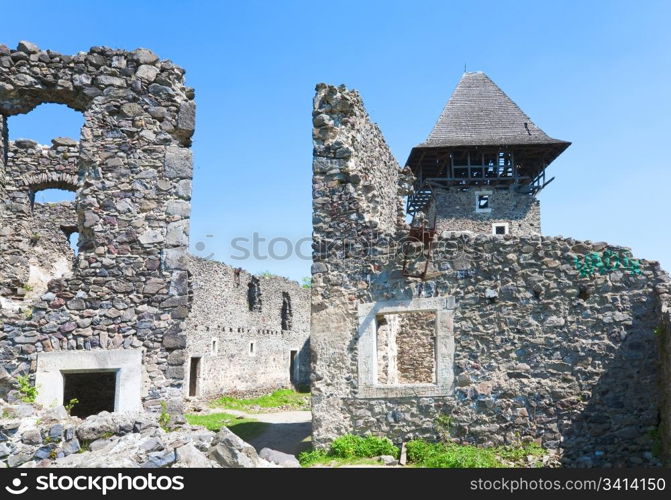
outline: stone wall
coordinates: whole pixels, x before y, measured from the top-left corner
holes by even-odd
[[[319,445],[352,430],[351,421],[342,418],[343,398],[354,392],[356,359],[350,355],[356,327],[356,303],[359,290],[368,288],[368,272],[356,273],[341,264],[348,262],[361,262],[358,258],[367,254],[369,242],[378,240],[384,229],[391,232],[404,221],[403,201],[398,195],[399,169],[378,128],[370,122],[357,92],[321,84],[316,87],[313,112],[313,250],[311,312],[312,393],[314,440]],[[367,143],[367,147],[355,147]]]
[[[52,203],[50,209],[34,203],[34,194],[43,189],[54,188],[76,191],[78,186],[77,167],[79,155],[78,143],[70,139],[55,138],[51,147],[42,146],[31,140],[21,140],[6,143],[8,153],[5,164],[4,188],[8,213],[14,216],[15,226],[5,225],[0,230],[9,250],[0,254],[0,260],[4,260],[4,265],[0,266],[0,295],[6,307],[17,308],[21,303],[8,303],[7,299],[22,300],[25,296],[25,285],[45,291],[47,277],[61,277],[64,273],[53,268],[64,268],[60,263],[54,263],[49,254],[66,240],[60,225],[63,217],[70,217],[73,204],[65,204],[62,209],[57,209]],[[77,225],[76,218],[67,225],[71,229]],[[28,294],[28,298],[34,298],[38,294]],[[54,216],[53,224],[48,220]],[[71,257],[67,271],[71,267]]]
[[[318,447],[345,433],[385,435],[398,442],[418,437],[438,438],[438,417],[449,416],[451,437],[458,442],[488,445],[533,441],[559,452],[567,466],[657,465],[654,436],[659,424],[659,370],[655,361],[660,353],[655,329],[659,322],[658,290],[668,286],[668,277],[655,261],[631,261],[629,249],[605,244],[529,235],[518,237],[446,232],[434,242],[430,270],[425,280],[405,276],[396,243],[407,237],[407,228],[401,223],[383,232],[369,222],[377,211],[366,200],[376,200],[373,183],[349,181],[359,166],[377,162],[377,170],[399,170],[393,162],[379,162],[389,154],[380,137],[380,150],[357,148],[355,137],[368,132],[364,109],[357,94],[341,88],[320,86],[317,95],[350,100],[352,111],[334,121],[329,136],[341,138],[339,147],[351,151],[348,161],[336,169],[323,169],[321,134],[315,136],[314,181],[315,209],[312,304],[313,409],[314,441]],[[388,303],[414,311],[424,303],[437,304],[440,298],[450,310],[435,309],[441,316],[437,355],[438,385],[412,383],[370,387],[362,335],[360,307]],[[601,274],[582,273],[575,264],[594,254],[618,256],[620,264]],[[407,189],[400,175],[397,185],[385,184],[380,199],[400,199]],[[358,216],[343,217],[353,205]],[[427,254],[421,251],[413,258],[420,262]]]
[[[346,236],[341,232],[354,225],[366,225],[373,231],[393,231],[404,216],[403,204],[397,194],[397,186],[401,175],[396,161],[387,146],[377,126],[369,121],[367,114],[360,106],[360,98],[356,91],[348,91],[343,87],[334,87],[319,83],[314,101],[313,121],[314,159],[313,163],[315,196],[313,202],[315,217],[327,216],[325,220],[316,219],[315,225],[318,229],[328,231],[327,224],[337,229],[337,220],[343,225],[334,236]],[[366,205],[367,211],[359,210],[362,205]],[[411,180],[406,172],[405,182]]]
[[[666,466],[671,466],[671,290],[668,285],[657,288],[660,294],[659,309],[661,320],[657,327],[656,332],[660,339],[661,371],[660,383],[661,389],[661,396],[660,400],[661,418],[659,433],[661,451],[663,460]]]
[[[436,313],[411,312],[403,314],[398,313],[381,315],[376,318],[377,326],[376,336],[377,342],[377,384],[436,383],[435,353],[436,331]]]
[[[192,167],[190,145],[194,127],[194,90],[184,85],[184,70],[144,48],[130,52],[98,46],[71,56],[43,50],[28,42],[20,42],[15,51],[0,44],[0,119],[4,153],[0,157],[0,290],[12,300],[22,300],[17,291],[30,273],[29,256],[35,228],[35,217],[29,203],[31,190],[52,187],[76,189],[76,209],[79,249],[71,274],[50,282],[46,293],[25,307],[33,311],[20,317],[6,309],[0,310],[3,327],[0,349],[3,368],[13,376],[34,372],[40,352],[59,350],[133,349],[142,350],[142,398],[146,408],[157,409],[161,400],[167,400],[171,409],[179,409],[184,375],[183,365],[166,359],[177,360],[187,345],[182,326],[188,312],[188,285],[185,255],[188,243]],[[80,142],[56,140],[50,149],[27,141],[10,145],[7,141],[6,118],[30,111],[43,102],[65,104],[85,116]]]
[[[191,257],[188,264],[193,292],[192,308],[186,324],[189,355],[200,357],[200,374],[197,392],[199,396],[213,396],[234,392],[260,392],[286,387],[307,385],[309,381],[309,337],[310,333],[309,290],[301,287],[298,283],[279,276],[255,276],[219,262]],[[296,351],[294,379],[290,375],[291,351]],[[252,283],[255,293],[250,296],[249,290]]]
[[[462,189],[458,188],[438,189],[435,193],[435,200],[429,208],[428,212],[430,221],[436,220],[436,230],[441,231],[469,231],[486,234],[493,234],[493,223],[508,223],[509,234],[517,236],[541,233],[540,208],[540,201],[533,196],[516,192],[508,189],[495,189],[481,186]],[[478,192],[490,192],[490,203],[491,211],[487,213],[477,213],[475,209],[476,205],[476,196]]]
[[[415,383],[436,383],[435,368],[435,345],[436,313],[407,313],[397,315],[401,318],[397,335],[399,384]]]

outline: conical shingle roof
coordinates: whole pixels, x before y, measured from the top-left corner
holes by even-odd
[[[570,144],[567,142],[551,138],[546,133],[533,123],[530,119],[488,76],[481,72],[469,72],[464,74],[442,112],[436,124],[425,142],[417,147],[435,147],[495,145],[505,146],[510,145],[539,144]]]

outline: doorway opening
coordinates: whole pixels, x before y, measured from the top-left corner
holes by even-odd
[[[83,418],[105,411],[115,412],[115,400],[117,385],[117,371],[112,369],[107,371],[77,372],[62,372],[64,383],[63,404],[74,404],[71,411],[71,415]]]
[[[297,367],[297,360],[298,350],[290,350],[290,381],[292,385],[296,385],[298,380]]]
[[[192,397],[198,396],[197,395],[200,382],[200,367],[201,357],[191,357],[190,366],[189,389],[189,396]]]

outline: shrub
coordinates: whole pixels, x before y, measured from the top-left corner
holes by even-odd
[[[21,395],[20,400],[26,403],[34,403],[38,394],[38,389],[30,383],[30,378],[27,374],[23,376],[17,376],[16,378],[18,385],[18,390]]]
[[[322,450],[311,450],[302,452],[298,455],[298,459],[303,467],[309,467],[313,464],[334,462],[339,463],[350,463],[354,459],[360,459],[371,458],[383,455],[390,455],[398,459],[401,451],[387,438],[383,438],[372,436],[368,436],[364,437],[348,434],[337,438],[333,441],[328,451]]]
[[[75,405],[79,403],[79,400],[76,398],[72,398],[68,403],[64,405],[65,410],[67,411],[68,415],[71,415],[71,412]]]
[[[368,436],[364,437],[352,435],[344,435],[334,440],[329,451],[329,455],[340,458],[359,458],[374,457],[382,455],[390,455],[398,458],[400,453],[399,449],[387,438],[382,438],[374,436]]]
[[[161,428],[165,431],[169,431],[169,426],[171,419],[170,415],[167,410],[167,403],[164,401],[160,401],[161,410],[158,421]]]

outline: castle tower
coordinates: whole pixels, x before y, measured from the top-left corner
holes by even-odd
[[[416,175],[415,193],[408,198],[407,211],[412,215],[424,214],[438,231],[472,231],[477,233],[522,235],[540,233],[540,207],[536,194],[555,178],[546,180],[545,171],[549,164],[569,146],[570,142],[553,139],[533,123],[529,118],[488,76],[481,72],[465,72],[426,141],[413,148],[406,163]]]

